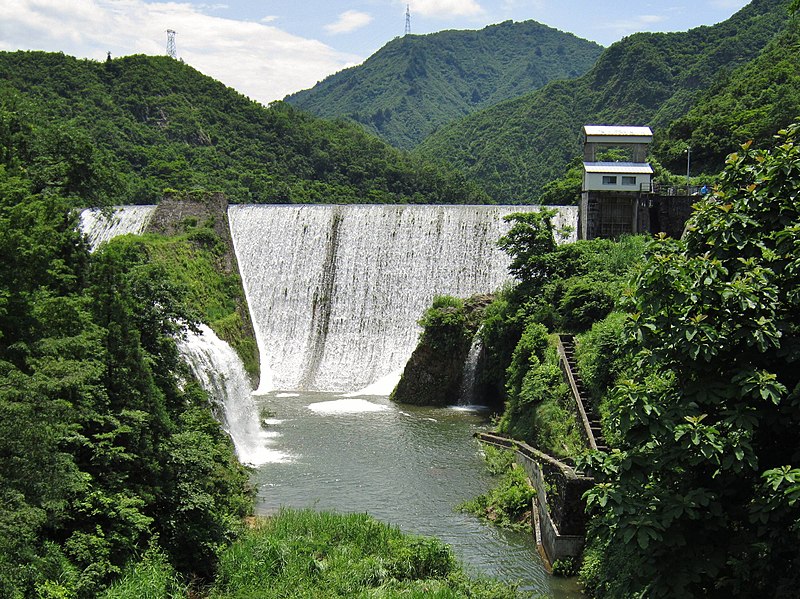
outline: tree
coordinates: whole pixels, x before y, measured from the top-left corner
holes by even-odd
[[[509,272],[516,278],[524,283],[535,285],[543,283],[551,272],[548,266],[543,260],[556,249],[556,244],[553,234],[552,220],[557,211],[550,209],[543,209],[538,212],[516,213],[505,216],[504,220],[513,223],[509,232],[498,241],[499,247],[510,256],[512,261],[509,267]]]
[[[587,495],[588,505],[598,513],[595,546],[605,552],[593,582],[600,595],[615,597],[796,597],[800,559],[800,437],[796,434],[800,423],[800,207],[800,124],[780,132],[772,151],[754,150],[749,142],[730,156],[716,191],[698,205],[682,242],[663,238],[653,241],[628,305],[627,350],[639,352],[634,376],[620,382],[614,392],[611,419],[621,438],[620,448],[609,454],[594,454],[583,465],[596,473],[600,482]]]

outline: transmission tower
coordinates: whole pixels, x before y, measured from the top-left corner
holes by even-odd
[[[167,36],[167,55],[174,59],[177,59],[177,55],[176,40],[175,41],[176,31],[169,29],[166,30]]]
[[[411,33],[411,19],[410,6],[411,5],[407,4],[407,8],[405,16],[405,30],[404,34],[407,35]]]

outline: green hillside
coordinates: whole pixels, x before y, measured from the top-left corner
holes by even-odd
[[[85,164],[100,176],[90,187],[93,195],[103,195],[113,203],[156,203],[165,188],[223,191],[231,201],[262,203],[351,202],[482,203],[487,196],[464,183],[463,178],[395,149],[351,123],[323,121],[281,102],[264,107],[182,63],[166,57],[133,56],[102,62],[75,59],[59,53],[30,52],[0,52],[0,106],[27,116],[33,125],[26,146],[35,154],[37,144],[59,149],[66,156],[83,155]],[[36,164],[43,172],[59,166]]]
[[[322,117],[344,117],[354,120],[399,148],[412,148],[442,125],[507,99],[518,97],[543,86],[553,80],[577,77],[590,69],[602,51],[602,46],[532,21],[517,23],[509,21],[477,31],[445,31],[427,35],[408,35],[390,42],[361,65],[344,70],[327,78],[311,89],[299,92],[286,98],[288,102]]]
[[[679,33],[634,34],[607,48],[590,72],[575,80],[555,82],[529,95],[505,102],[440,129],[418,147],[418,155],[442,157],[481,183],[485,190],[498,202],[524,203],[537,200],[543,184],[560,175],[580,150],[580,128],[585,124],[647,124],[659,128],[686,114],[701,94],[732,70],[752,60],[788,22],[788,0],[755,0],[723,23]]]
[[[715,82],[686,115],[678,119],[656,137],[654,151],[666,166],[678,171],[685,163],[685,149],[687,142],[692,148],[692,173],[713,173],[721,171],[728,153],[745,141],[752,140],[759,146],[766,145],[776,131],[797,120],[800,112],[800,36],[796,28],[789,28],[775,38],[755,60],[730,73],[722,73]]]

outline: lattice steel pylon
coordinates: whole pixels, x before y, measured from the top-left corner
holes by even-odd
[[[407,4],[407,8],[405,16],[405,30],[404,35],[407,35],[411,33],[411,21],[410,4]]]
[[[175,41],[176,31],[169,29],[166,30],[167,36],[167,55],[174,59],[177,59],[177,55],[176,40]]]

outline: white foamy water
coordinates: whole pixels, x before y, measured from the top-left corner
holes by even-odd
[[[362,390],[402,370],[416,345],[420,329],[416,323],[436,295],[447,294],[462,297],[495,291],[508,280],[508,258],[495,243],[509,229],[502,217],[510,213],[539,210],[533,206],[247,206],[241,205],[228,208],[232,236],[260,351],[262,374],[258,393],[276,390],[316,390],[342,392]],[[576,231],[577,211],[573,206],[560,209],[555,228],[570,225]]]
[[[473,339],[463,367],[462,376],[462,381],[458,405],[466,406],[475,404],[477,397],[477,374],[478,364],[483,347],[482,339],[479,334],[476,334]]]
[[[351,399],[346,399],[327,401],[308,404],[308,408],[316,413],[329,415],[334,414],[352,414],[372,412],[381,412],[390,410],[390,407],[386,405],[373,403],[362,399]]]
[[[129,234],[142,234],[146,228],[155,210],[156,205],[130,205],[115,207],[109,211],[104,212],[99,209],[87,209],[82,211],[80,216],[81,222],[81,229],[87,236],[93,252],[100,244],[120,235]]]
[[[359,390],[348,393],[343,396],[347,397],[374,396],[389,396],[397,385],[402,375],[402,369],[389,374],[377,381]]]
[[[263,431],[260,426],[257,407],[252,396],[252,390],[241,359],[229,344],[219,338],[208,326],[201,324],[199,334],[189,331],[184,339],[178,341],[179,352],[187,361],[193,373],[221,410],[220,418],[223,426],[233,440],[239,460],[243,463],[255,466],[271,462],[286,462],[291,457],[288,453],[270,448],[270,442],[280,433]]]

